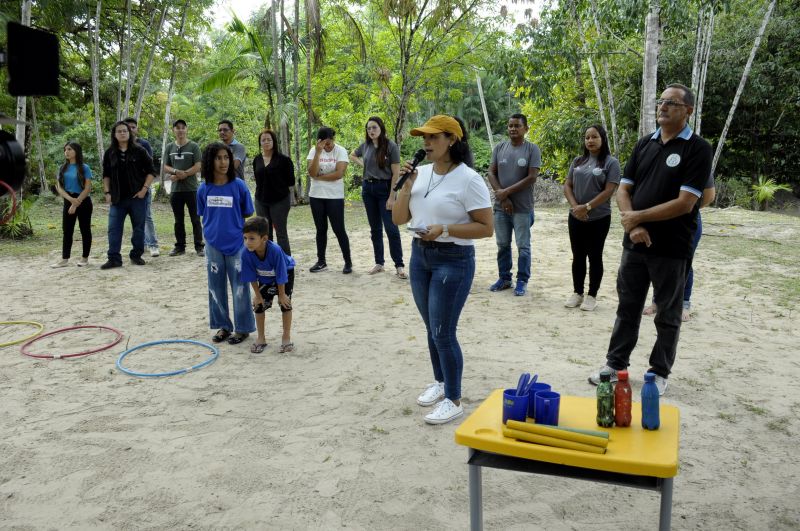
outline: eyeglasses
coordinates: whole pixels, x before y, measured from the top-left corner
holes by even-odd
[[[665,105],[669,107],[682,106],[688,106],[687,104],[676,100],[664,99],[660,99],[656,100],[656,106],[659,107],[663,105]]]

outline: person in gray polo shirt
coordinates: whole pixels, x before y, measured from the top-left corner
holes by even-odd
[[[184,254],[186,245],[186,234],[184,224],[184,208],[188,211],[193,230],[194,246],[196,253],[200,256],[204,256],[204,246],[201,222],[196,209],[196,194],[198,187],[198,181],[197,177],[201,168],[201,152],[198,144],[188,139],[187,123],[183,119],[175,120],[172,130],[175,136],[175,141],[168,144],[165,149],[164,156],[164,166],[165,178],[171,179],[170,202],[174,217],[174,230],[176,241],[174,248],[169,252],[170,257]]]
[[[507,128],[509,140],[498,144],[493,151],[488,176],[489,182],[495,194],[494,213],[494,222],[498,256],[499,279],[489,287],[490,292],[501,291],[512,287],[512,256],[511,243],[512,229],[515,237],[518,254],[517,280],[514,292],[517,296],[525,295],[530,276],[531,262],[531,230],[534,220],[534,206],[533,189],[541,164],[541,153],[539,147],[525,139],[528,129],[526,115],[514,114],[508,120]]]
[[[247,157],[245,146],[236,140],[234,126],[230,120],[225,119],[218,122],[218,133],[221,140],[224,143],[230,148],[233,155],[233,161],[236,177],[245,180],[244,165]]]

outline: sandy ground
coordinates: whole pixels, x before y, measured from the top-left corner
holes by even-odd
[[[373,260],[368,232],[363,222],[350,232],[356,273],[343,277],[341,257],[331,234],[328,272],[311,276],[314,250],[312,227],[291,225],[290,235],[299,265],[295,290],[294,354],[278,354],[280,315],[272,309],[267,316],[268,349],[261,355],[249,354],[248,345],[222,346],[218,362],[192,374],[156,380],[132,378],[113,366],[123,347],[171,337],[209,341],[205,261],[195,256],[147,258],[147,266],[100,271],[106,239],[97,233],[91,268],[53,270],[47,267],[59,251],[33,258],[1,258],[3,319],[42,321],[48,330],[78,324],[106,324],[124,331],[124,342],[109,351],[70,361],[36,360],[20,355],[18,345],[0,349],[0,529],[467,529],[469,524],[466,449],[453,443],[455,424],[427,427],[414,398],[432,378],[423,329],[407,283],[388,273],[366,276]],[[798,262],[774,262],[758,250],[764,238],[798,255],[800,220],[775,216],[751,223],[734,223],[737,213],[712,210],[705,214],[706,230],[697,257],[693,319],[683,327],[678,358],[665,402],[681,409],[680,471],[675,481],[674,529],[800,529],[797,438],[800,416],[797,305],[774,289],[775,281],[798,282]],[[494,389],[513,384],[522,369],[536,372],[563,394],[594,396],[586,376],[603,362],[615,310],[614,279],[620,255],[620,231],[616,223],[606,245],[606,276],[595,313],[563,308],[571,289],[566,217],[562,208],[537,209],[532,287],[527,297],[486,291],[496,277],[494,239],[478,242],[476,278],[458,330],[465,353],[464,402],[468,414]],[[572,480],[487,469],[483,474],[486,529],[655,529],[658,511],[658,493]],[[205,349],[162,345],[129,356],[128,367],[152,371],[182,368],[205,358]],[[109,333],[77,332],[36,343],[35,352],[73,352],[109,341]],[[632,356],[633,392],[638,393],[655,332],[650,318],[644,318],[639,345]],[[23,328],[0,328],[0,343],[22,335]],[[364,216],[357,204],[348,213],[348,220]],[[409,238],[403,233],[407,260],[410,256]],[[162,234],[164,253],[172,239]]]

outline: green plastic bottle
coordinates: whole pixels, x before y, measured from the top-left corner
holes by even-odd
[[[604,371],[600,373],[600,383],[597,388],[597,425],[603,427],[613,427],[614,423],[614,392],[610,381],[611,373]]]

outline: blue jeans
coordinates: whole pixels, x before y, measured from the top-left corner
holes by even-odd
[[[508,214],[500,210],[494,210],[494,222],[496,241],[498,249],[497,258],[499,277],[504,280],[511,281],[512,277],[511,269],[512,265],[511,234],[513,229],[518,251],[517,281],[529,282],[531,270],[531,228],[534,222],[534,212]]]
[[[390,188],[391,182],[387,180],[368,182],[364,180],[362,187],[362,199],[366,212],[371,232],[371,237],[376,264],[384,265],[384,255],[383,234],[384,229],[389,242],[390,254],[394,263],[395,267],[404,267],[402,248],[399,228],[392,222],[392,211],[386,209],[386,203],[391,192]]]
[[[693,258],[702,235],[702,221],[700,213],[698,211],[697,222],[697,227],[693,237],[691,255],[687,262],[687,272],[683,298],[683,307],[688,310],[691,306],[691,298],[693,286],[693,268],[692,266]]]
[[[228,256],[207,243],[205,247],[208,282],[210,329],[223,329],[243,334],[255,332],[255,319],[251,303],[250,288],[248,284],[240,281],[239,276],[241,269],[241,253],[244,247],[236,254]],[[229,316],[228,293],[227,287],[229,282],[232,294],[235,326],[231,321]]]
[[[158,241],[153,219],[151,214],[152,194],[149,188],[144,199],[146,203],[145,225],[144,230],[144,245],[149,248],[150,247],[158,247]]]
[[[131,219],[132,229],[130,258],[141,257],[144,251],[144,234],[146,198],[142,199],[134,198],[125,198],[110,206],[108,224],[108,243],[109,247],[107,253],[109,261],[120,264],[122,263],[122,258],[120,253],[125,219],[129,215]]]
[[[475,272],[475,254],[473,246],[424,247],[414,238],[410,266],[410,282],[415,303],[425,323],[430,356],[435,380],[439,382],[444,382],[446,398],[454,401],[461,399],[461,383],[463,367],[463,355],[456,336],[458,320],[469,293]]]

